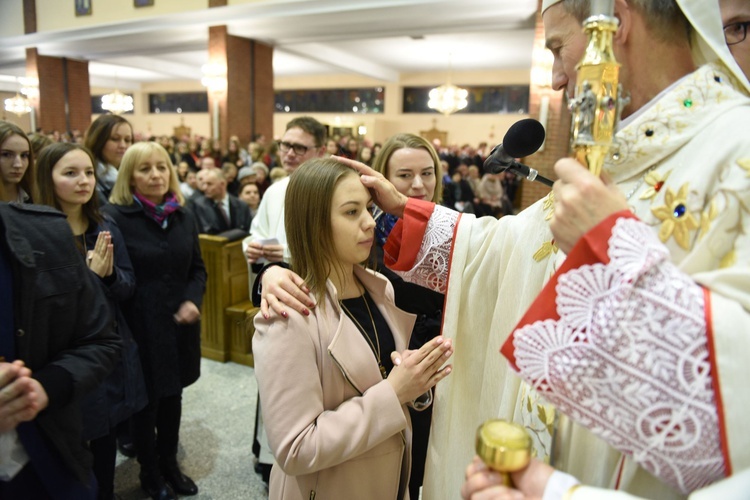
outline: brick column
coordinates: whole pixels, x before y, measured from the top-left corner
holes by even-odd
[[[273,122],[274,100],[272,59],[273,51],[272,47],[253,40],[229,35],[226,26],[209,27],[209,62],[226,68],[227,87],[224,93],[209,93],[209,105],[212,118],[212,129],[215,117],[214,108],[217,102],[219,106],[219,132],[222,143],[225,147],[231,134],[238,136],[243,147],[247,145],[253,134],[260,133],[268,137],[273,137]]]
[[[55,130],[62,132],[78,129],[83,133],[90,125],[92,111],[88,67],[88,62],[40,55],[36,48],[27,48],[26,53],[26,77],[36,79],[39,83],[39,97],[32,100],[36,117],[36,127],[48,132]],[[36,0],[24,0],[23,5],[25,34],[37,32]]]
[[[556,179],[553,169],[554,163],[559,159],[570,155],[569,141],[570,115],[564,99],[563,92],[553,90],[545,83],[541,84],[533,77],[530,89],[530,100],[529,111],[532,118],[539,119],[543,100],[548,100],[548,110],[546,124],[546,138],[544,149],[525,159],[524,163],[539,171],[539,174],[552,180]],[[541,2],[540,0],[536,23],[536,28],[532,61],[532,76],[536,71],[551,71],[549,63],[545,63],[544,32],[541,14]],[[549,193],[550,188],[538,182],[531,182],[524,180],[520,207],[524,209]]]
[[[90,123],[92,110],[88,66],[88,62],[40,55],[36,48],[28,48],[26,62],[26,72],[28,77],[39,79],[39,94],[37,127],[41,127],[46,132],[57,130],[61,132],[76,130],[83,132],[87,129]]]

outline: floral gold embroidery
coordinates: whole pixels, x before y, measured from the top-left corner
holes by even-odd
[[[536,262],[541,262],[552,254],[558,252],[558,248],[553,238],[553,240],[543,243],[540,248],[536,251],[533,257]]]
[[[750,177],[750,158],[743,158],[745,159],[741,159],[737,160],[737,164],[743,169],[747,172],[747,176]]]
[[[721,260],[719,264],[719,268],[723,269],[731,267],[736,264],[736,253],[734,249],[733,249],[724,256]]]
[[[532,439],[532,456],[549,463],[552,437],[554,435],[557,417],[555,407],[541,399],[538,392],[526,384],[523,384],[519,395],[521,407],[521,420],[522,424],[529,434]]]
[[[545,221],[549,221],[552,217],[554,213],[554,192],[550,192],[544,202],[542,210],[546,212],[545,217]]]
[[[536,262],[541,262],[552,254],[557,253],[558,249],[553,238],[551,241],[545,242],[540,247],[535,253],[533,257]],[[554,192],[550,192],[544,201],[542,209],[545,213],[545,221],[549,221],[552,217],[554,213]]]
[[[672,236],[679,246],[685,250],[689,249],[690,232],[701,226],[698,221],[688,210],[686,204],[686,199],[688,191],[688,185],[686,182],[679,190],[676,195],[669,187],[665,194],[665,205],[652,208],[651,211],[662,223],[659,233],[659,237],[664,244]]]
[[[651,199],[659,193],[672,171],[670,170],[664,174],[654,171],[649,172],[644,179],[645,183],[649,186],[640,197],[641,200]]]
[[[711,223],[715,220],[718,215],[718,209],[715,201],[712,201],[709,206],[701,215],[700,226],[699,239],[702,239],[708,232],[710,228]]]

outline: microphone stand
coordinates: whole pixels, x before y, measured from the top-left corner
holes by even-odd
[[[554,182],[546,177],[540,175],[536,169],[531,168],[526,165],[516,162],[513,163],[513,164],[507,167],[507,169],[525,178],[530,181],[536,181],[541,183],[549,187],[553,187]]]

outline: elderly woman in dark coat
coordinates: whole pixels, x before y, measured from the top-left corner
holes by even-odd
[[[205,287],[206,273],[200,252],[196,224],[192,215],[182,207],[183,200],[176,175],[166,150],[155,142],[143,142],[130,147],[122,159],[117,180],[110,195],[110,204],[103,210],[119,223],[136,274],[136,291],[132,298],[123,304],[126,317],[139,346],[149,398],[146,408],[134,416],[134,440],[141,469],[140,476],[142,488],[153,498],[163,499],[174,498],[174,494],[193,495],[198,491],[194,482],[180,471],[176,457],[179,438],[182,389],[196,381],[200,373],[200,308]]]

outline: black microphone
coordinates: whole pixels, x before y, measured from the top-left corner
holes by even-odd
[[[484,170],[491,173],[500,173],[507,169],[519,174],[531,181],[536,180],[551,187],[554,183],[545,177],[538,175],[538,171],[516,161],[515,159],[528,156],[536,152],[543,143],[545,138],[544,127],[536,120],[529,118],[514,123],[508,130],[503,138],[503,142],[495,147],[484,162]]]

